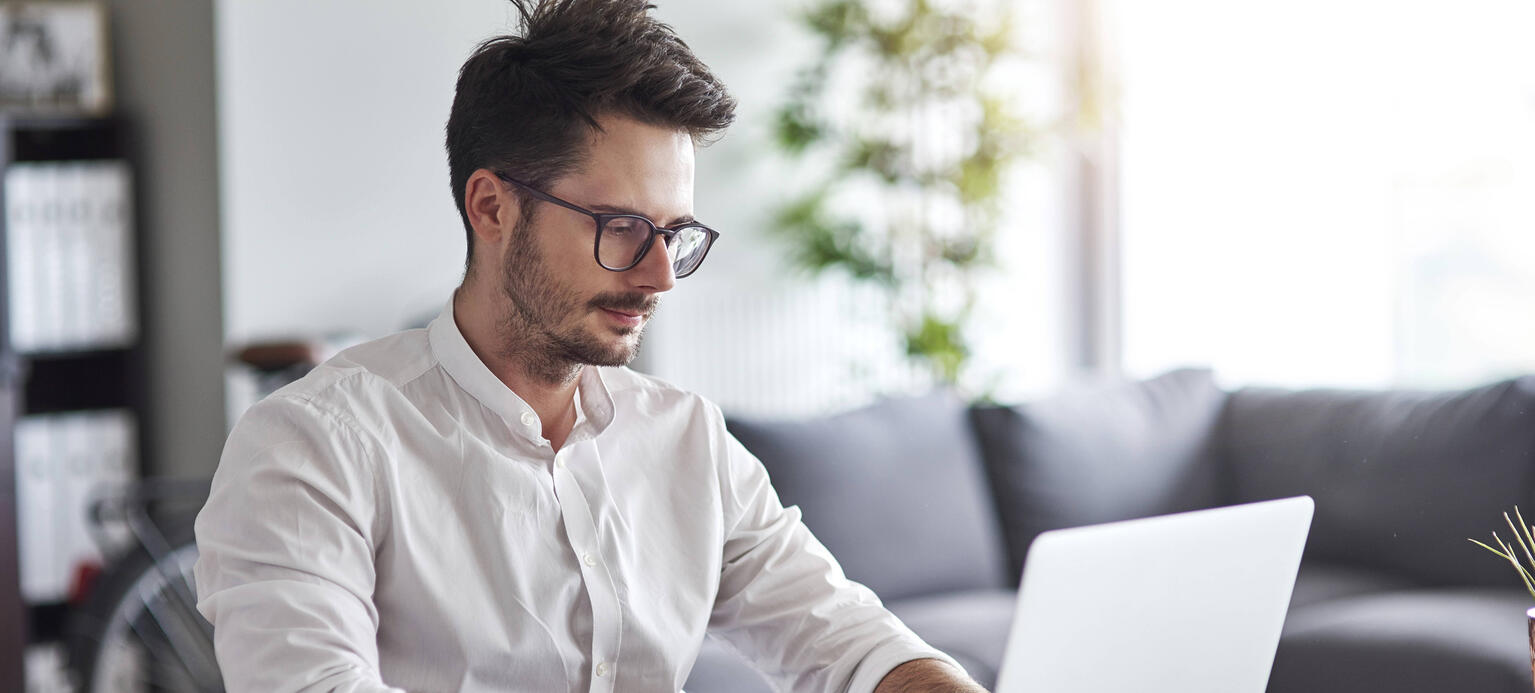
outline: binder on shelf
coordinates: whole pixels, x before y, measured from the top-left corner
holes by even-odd
[[[59,198],[59,210],[56,229],[62,266],[61,282],[62,310],[59,316],[58,346],[65,347],[90,344],[90,293],[92,286],[90,275],[92,248],[87,237],[88,232],[86,170],[84,164],[58,164],[57,174]]]
[[[20,568],[23,598],[30,603],[58,602],[70,597],[81,569],[103,562],[89,519],[90,507],[101,495],[123,487],[136,476],[136,421],[128,410],[106,410],[25,417],[16,425],[16,461]]]
[[[14,429],[15,465],[17,497],[18,540],[20,588],[25,601],[33,603],[56,601],[63,597],[62,577],[57,570],[59,562],[54,552],[55,482],[52,432],[46,417],[32,417],[18,421]]]
[[[38,177],[37,220],[34,230],[42,281],[38,288],[40,299],[38,308],[39,332],[31,339],[39,351],[61,346],[61,319],[64,309],[64,275],[65,269],[62,238],[58,230],[61,224],[62,211],[62,196],[60,188],[59,164],[36,164],[36,173]]]
[[[8,308],[13,347],[19,350],[25,348],[25,343],[36,331],[36,310],[39,300],[36,290],[38,285],[36,252],[32,245],[34,232],[31,227],[35,223],[36,177],[24,169],[13,167],[6,170],[4,180],[5,196],[6,247],[9,259],[8,266],[9,275]]]
[[[86,499],[88,504],[93,503],[104,493],[119,491],[138,478],[138,444],[136,420],[128,410],[109,410],[95,414],[100,437],[101,445],[94,479]],[[107,542],[107,547],[99,547],[93,542],[92,560],[101,560],[100,548],[127,547],[132,540],[131,530],[119,522],[102,528],[105,534],[100,538]]]
[[[14,349],[22,353],[58,350],[82,350],[125,347],[138,337],[132,231],[131,174],[124,160],[57,162],[21,162],[10,165],[5,172],[8,291],[11,321],[9,338]]]
[[[133,255],[132,233],[131,174],[125,161],[99,161],[88,172],[92,187],[90,198],[96,203],[90,246],[96,249],[91,272],[97,283],[91,294],[96,301],[88,310],[98,318],[99,332],[91,336],[99,342],[121,346],[137,341],[139,328],[136,307],[136,266]]]
[[[62,579],[60,587],[66,598],[71,594],[79,568],[83,565],[99,562],[99,553],[96,549],[89,529],[88,500],[91,491],[95,449],[99,449],[99,438],[88,415],[72,414],[56,417],[55,426],[56,474],[58,511],[55,516],[55,538],[60,555],[56,558]]]

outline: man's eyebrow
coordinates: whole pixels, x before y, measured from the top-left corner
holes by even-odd
[[[633,209],[611,205],[600,204],[590,206],[593,211],[605,213],[633,215],[649,219],[647,215]],[[652,222],[665,227],[672,227],[684,224],[693,223],[697,221],[693,215],[687,214],[674,220],[669,224],[663,225],[653,219]]]

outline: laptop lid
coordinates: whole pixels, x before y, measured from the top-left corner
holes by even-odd
[[[1029,548],[1008,644],[996,689],[996,693],[1123,693],[1264,693],[1315,506],[1310,496],[1301,497],[1041,533]]]

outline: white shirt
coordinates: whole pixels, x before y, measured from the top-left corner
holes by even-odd
[[[580,378],[576,424],[558,454],[543,437],[539,417],[474,355],[454,323],[451,304],[431,325],[351,348],[251,408],[236,426],[223,452],[210,499],[195,523],[200,556],[194,570],[200,610],[214,625],[216,654],[230,693],[306,691],[678,691],[689,674],[707,629],[750,658],[779,685],[795,691],[870,691],[894,666],[915,658],[950,658],[929,647],[884,609],[870,590],[845,578],[835,560],[801,523],[799,509],[782,507],[760,463],[727,433],[717,406],[695,395],[623,368],[586,368]]]

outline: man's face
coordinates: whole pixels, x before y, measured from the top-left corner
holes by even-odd
[[[594,257],[595,226],[591,217],[551,204],[524,197],[525,204],[536,205],[531,223],[519,224],[502,258],[502,291],[508,303],[505,338],[534,372],[556,373],[573,364],[614,366],[628,363],[636,355],[644,328],[658,304],[658,295],[674,286],[670,255],[659,238],[639,264],[628,271],[614,273],[599,266]],[[684,132],[651,126],[623,117],[598,118],[603,130],[590,136],[586,165],[543,191],[593,211],[639,214],[664,227],[691,218],[695,155],[690,137]]]

